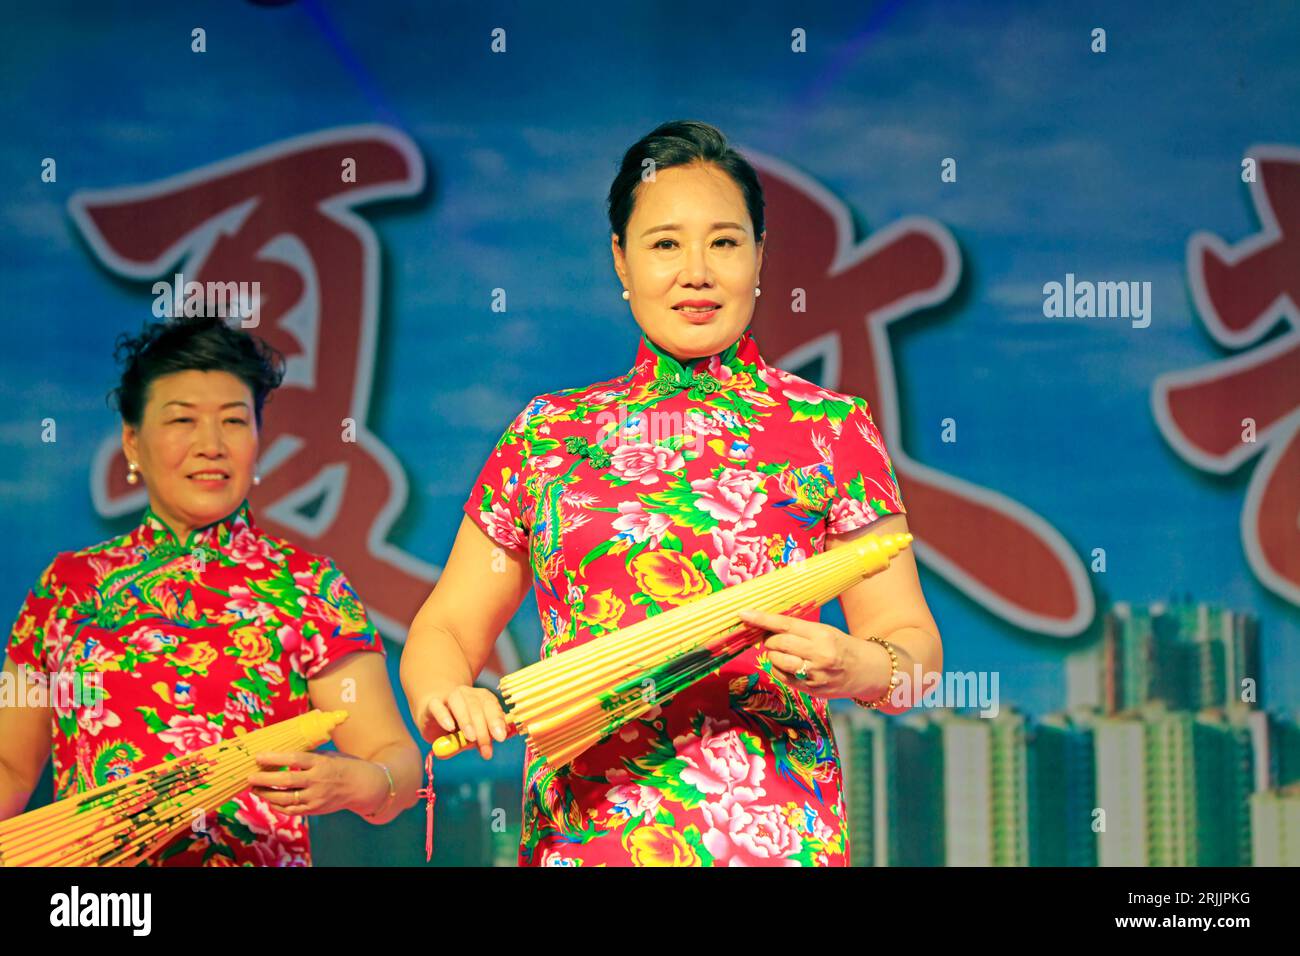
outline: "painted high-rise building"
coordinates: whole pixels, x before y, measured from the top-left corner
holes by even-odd
[[[1029,838],[1030,864],[1036,866],[1095,866],[1097,862],[1096,812],[1096,780],[1093,732],[1086,719],[1058,713],[1047,715],[1030,728],[1027,747],[1029,790]]]
[[[1250,801],[1250,827],[1252,838],[1252,859],[1255,866],[1285,866],[1292,867],[1300,865],[1300,784],[1291,784],[1280,789],[1252,794]]]
[[[1182,599],[1171,604],[1157,603],[1136,611],[1128,602],[1117,602],[1103,617],[1101,643],[1067,662],[1067,710],[1095,706],[1110,714],[1136,710],[1151,700],[1163,700],[1171,710],[1197,711],[1207,707],[1224,707],[1233,702],[1257,707],[1261,677],[1257,617]]]
[[[1163,701],[1155,701],[1134,712],[1098,716],[1094,722],[1098,805],[1105,827],[1098,835],[1098,864],[1104,866],[1227,866],[1250,864],[1249,798],[1254,786],[1251,731],[1246,710],[1207,709],[1197,713],[1171,710]]]
[[[946,864],[952,866],[1025,866],[1029,864],[1029,788],[1026,753],[1027,723],[1025,716],[1005,704],[995,718],[939,712],[944,754],[944,817]]]
[[[832,720],[842,765],[853,866],[939,866],[944,864],[943,795],[943,750],[939,726],[924,713],[913,712],[892,716],[857,708],[832,710]]]

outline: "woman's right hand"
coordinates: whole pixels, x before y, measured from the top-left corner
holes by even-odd
[[[494,692],[485,688],[466,685],[456,685],[446,689],[433,692],[426,697],[420,706],[419,723],[422,736],[430,743],[443,735],[461,731],[467,740],[476,745],[485,760],[492,757],[492,740],[505,741],[507,734],[507,718],[499,700]]]

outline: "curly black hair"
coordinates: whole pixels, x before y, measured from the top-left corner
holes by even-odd
[[[146,324],[139,335],[121,334],[116,341],[115,359],[122,368],[121,380],[109,394],[124,422],[135,427],[140,425],[150,384],[157,378],[173,373],[191,370],[228,372],[243,381],[252,392],[257,423],[261,428],[263,404],[270,393],[281,384],[284,376],[284,357],[260,338],[231,327],[222,317],[208,316],[179,318]]]
[[[626,247],[626,229],[632,213],[646,160],[652,160],[656,171],[699,161],[717,166],[730,176],[742,192],[752,223],[755,238],[761,240],[765,226],[763,190],[758,175],[750,163],[730,145],[721,131],[707,123],[691,120],[676,120],[662,124],[633,144],[622,157],[619,170],[610,188],[607,201],[610,226],[621,247]]]

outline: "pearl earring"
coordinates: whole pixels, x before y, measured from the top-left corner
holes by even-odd
[[[128,474],[126,477],[127,482],[132,485],[137,485],[140,479],[137,463],[133,462],[129,462],[128,469]]]
[[[755,295],[756,297],[761,296],[761,288],[757,287],[756,287],[755,291]]]
[[[622,293],[622,298],[625,300],[630,300],[630,292],[625,289]]]
[[[261,479],[260,475],[254,474],[251,482],[255,485],[260,485]]]

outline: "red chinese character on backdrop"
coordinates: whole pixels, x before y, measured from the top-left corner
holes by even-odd
[[[1188,277],[1196,308],[1208,333],[1225,348],[1248,349],[1237,356],[1159,376],[1152,389],[1153,409],[1162,434],[1182,458],[1202,470],[1226,475],[1259,453],[1245,497],[1241,523],[1243,544],[1250,566],[1261,582],[1286,600],[1300,605],[1300,218],[1300,148],[1259,145],[1246,152],[1256,162],[1257,176],[1249,187],[1261,230],[1232,247],[1210,232],[1193,234],[1187,246]],[[1284,331],[1267,342],[1266,337],[1279,324]]]
[[[364,125],[330,130],[288,140],[153,184],[74,194],[69,207],[88,244],[105,267],[130,279],[171,281],[176,271],[188,282],[260,282],[260,315],[254,331],[287,356],[286,379],[268,408],[262,440],[261,483],[251,496],[260,521],[270,531],[332,556],[343,566],[385,634],[400,641],[436,577],[436,570],[386,542],[388,529],[406,504],[406,479],[396,458],[366,427],[379,318],[379,249],[371,227],[352,209],[364,203],[418,194],[424,187],[424,161],[411,139],[388,127]],[[125,481],[126,465],[116,438],[102,445],[92,475],[92,493],[101,515],[118,515],[143,507],[146,498]],[[504,639],[487,667],[499,674],[518,665],[512,642]],[[299,508],[317,499],[321,501],[310,518]],[[356,440],[344,440],[350,419]],[[356,176],[344,175],[351,163]]]
[[[771,362],[790,370],[815,357],[824,358],[821,385],[866,398],[885,437],[907,507],[918,559],[993,613],[1024,629],[1059,636],[1072,636],[1084,630],[1094,617],[1095,601],[1083,564],[1063,537],[1042,518],[1005,496],[913,461],[904,448],[899,425],[899,402],[888,335],[888,324],[949,297],[960,274],[960,254],[948,231],[931,220],[913,217],[898,221],[855,246],[849,210],[815,182],[779,161],[746,152],[760,172],[767,202],[769,235],[789,237],[764,260],[764,291],[755,319],[757,336]],[[787,303],[793,288],[805,289],[808,312],[791,314]]]

